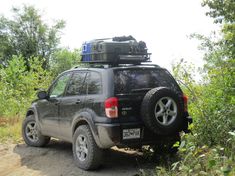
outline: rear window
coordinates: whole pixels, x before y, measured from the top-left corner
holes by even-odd
[[[164,87],[168,87],[177,92],[180,92],[180,89],[176,82],[167,70],[163,69],[137,68],[139,69],[128,69],[116,70],[114,71],[115,79],[114,77],[115,85],[115,94],[126,94],[131,93],[137,91],[137,92],[142,90],[144,91],[153,88],[162,86]]]
[[[88,90],[88,94],[100,94],[101,92],[101,77],[99,73],[94,72],[90,72],[87,77]]]

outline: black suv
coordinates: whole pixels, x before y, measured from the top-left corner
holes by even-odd
[[[72,143],[74,160],[77,166],[85,170],[96,169],[102,162],[102,155],[104,150],[113,146],[124,147],[140,147],[144,145],[150,145],[158,147],[167,146],[169,151],[175,142],[180,140],[179,132],[182,131],[188,132],[188,123],[192,121],[187,110],[187,98],[182,91],[174,79],[168,71],[156,65],[146,64],[134,65],[128,64],[115,66],[105,65],[96,65],[80,68],[79,67],[66,71],[59,75],[47,91],[39,91],[38,98],[32,105],[27,112],[26,117],[23,123],[22,132],[26,144],[37,147],[46,145],[52,136]]]

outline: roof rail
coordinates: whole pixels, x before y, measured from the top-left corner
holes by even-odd
[[[81,65],[76,66],[71,69],[82,68],[107,68],[119,67],[132,66],[148,66],[158,68],[162,68],[158,65],[154,64],[145,64],[141,63],[137,64],[120,64],[116,65],[105,63],[107,64],[95,63],[89,63],[85,64],[81,62]]]

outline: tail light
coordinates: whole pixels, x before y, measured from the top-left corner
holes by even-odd
[[[110,118],[117,118],[118,116],[118,98],[114,97],[112,97],[105,100],[105,112],[107,117]]]
[[[188,97],[185,95],[183,95],[184,106],[184,110],[185,112],[188,111]]]

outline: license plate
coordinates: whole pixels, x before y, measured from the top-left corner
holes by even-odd
[[[123,129],[123,139],[135,139],[140,138],[140,128],[136,128],[132,129]]]

